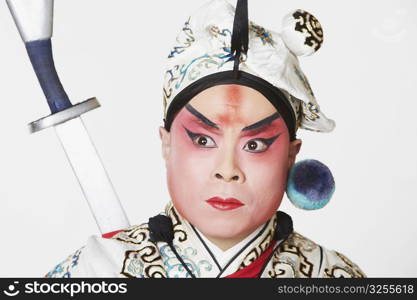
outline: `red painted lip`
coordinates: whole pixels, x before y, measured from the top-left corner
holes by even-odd
[[[207,200],[205,201],[213,207],[219,210],[230,210],[235,209],[244,205],[244,204],[237,199],[233,198],[229,198],[225,199],[218,197],[214,197]]]

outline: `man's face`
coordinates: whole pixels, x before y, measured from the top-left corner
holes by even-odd
[[[163,144],[163,154],[166,161],[168,187],[174,205],[180,214],[208,237],[224,239],[244,237],[271,218],[280,205],[285,190],[288,169],[293,164],[301,143],[300,139],[289,143],[289,133],[284,121],[272,104],[261,94],[253,89],[238,85],[220,85],[205,90],[196,96],[178,113],[173,122],[169,133],[161,126],[160,133]]]

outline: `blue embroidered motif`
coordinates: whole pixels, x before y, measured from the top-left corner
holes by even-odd
[[[220,29],[216,26],[211,26],[208,30],[215,39],[220,43],[219,48],[219,52],[214,54],[205,53],[197,57],[196,57],[186,64],[176,65],[166,72],[166,86],[168,87],[165,91],[165,97],[167,98],[171,97],[172,91],[171,85],[177,89],[179,89],[186,78],[190,81],[196,80],[200,75],[203,70],[214,68],[220,69],[226,63],[234,60],[230,47],[231,33],[229,29]],[[178,37],[177,40],[181,45],[175,47],[170,53],[168,57],[171,58],[178,54],[183,53],[195,40],[191,29],[189,26],[189,19],[185,24],[182,31]]]
[[[131,275],[135,277],[144,278],[143,271],[144,265],[142,261],[140,259],[138,253],[133,253],[133,256],[131,255],[128,256],[131,258],[127,266],[126,267],[126,271]]]
[[[195,40],[193,33],[189,25],[190,17],[185,23],[182,29],[182,31],[177,38],[177,42],[181,44],[182,45],[176,46],[175,46],[168,56],[168,58],[172,58],[177,54],[184,52],[186,48],[190,47],[191,45]]]
[[[45,277],[50,278],[71,278],[71,271],[74,267],[78,265],[78,261],[80,257],[81,252],[84,247],[83,247],[78,250],[72,255],[71,255],[65,260],[59,264],[55,266],[55,268],[51,271],[46,274]]]
[[[185,64],[180,67],[176,66],[171,70],[167,71],[172,77],[170,80],[171,82],[176,79],[179,79],[175,86],[176,89],[179,89],[185,78],[188,73],[188,80],[192,81],[199,77],[202,69],[209,69],[215,66],[219,69],[226,63],[233,60],[233,56],[230,52],[230,48],[223,47],[224,53],[220,53],[212,55],[207,54],[207,53],[199,57],[195,58],[189,62],[186,66]],[[178,70],[179,67],[179,72],[178,76],[174,79],[174,70]]]
[[[217,26],[213,25],[209,28],[210,33],[215,37],[218,37],[218,35],[223,35],[221,36],[227,37],[231,39],[232,34],[230,30],[226,28],[227,29],[224,29],[220,30]]]
[[[166,268],[168,278],[187,278],[191,277],[180,262],[172,251],[169,245],[165,245],[160,248],[160,252],[162,257],[164,261],[164,265]],[[210,262],[206,260],[201,260],[196,262],[190,258],[197,255],[197,250],[191,247],[186,248],[183,250],[176,246],[175,248],[180,256],[184,261],[187,266],[196,277],[201,277],[201,271],[204,267],[204,270],[209,271],[213,268]]]
[[[269,45],[274,46],[275,43],[272,38],[272,35],[262,27],[255,24],[251,22],[250,24],[250,28],[256,35],[256,36],[260,38],[263,44],[264,45],[268,43]]]

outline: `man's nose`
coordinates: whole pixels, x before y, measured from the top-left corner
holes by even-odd
[[[223,180],[227,182],[232,182],[243,183],[245,180],[245,176],[241,169],[237,160],[237,156],[235,152],[236,151],[232,146],[227,149],[219,150],[219,156],[218,161],[215,167],[214,167],[212,176],[216,179]]]

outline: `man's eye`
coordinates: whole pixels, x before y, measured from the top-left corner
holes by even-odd
[[[266,151],[279,136],[280,135],[278,135],[271,138],[266,139],[264,138],[253,139],[246,143],[243,149],[244,150],[248,152],[256,153],[260,153]]]
[[[213,139],[207,136],[202,135],[198,135],[198,136],[192,139],[193,143],[201,147],[212,148],[216,147],[216,144]]]
[[[249,152],[255,152],[253,153],[263,152],[267,150],[269,146],[266,142],[263,141],[258,139],[259,140],[252,140],[247,143],[244,147],[243,150],[245,150]]]
[[[205,135],[194,133],[184,127],[188,135],[194,144],[199,147],[208,148],[213,148],[217,147],[217,146],[214,140],[211,138]]]

